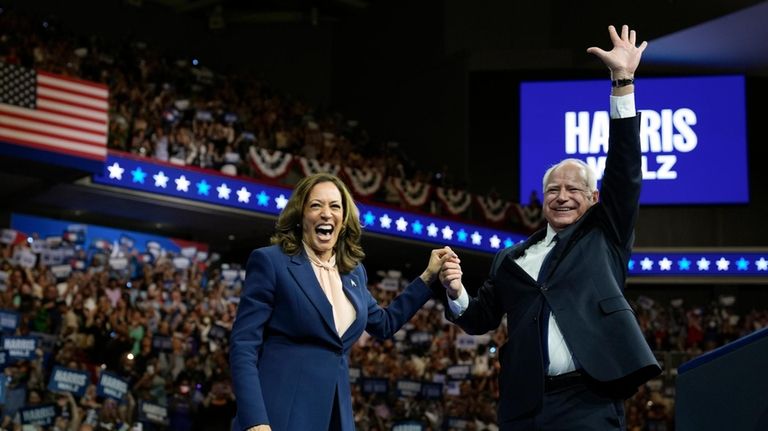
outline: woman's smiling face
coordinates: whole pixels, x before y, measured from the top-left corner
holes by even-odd
[[[329,260],[333,253],[338,237],[343,225],[344,216],[341,192],[332,182],[322,182],[315,185],[308,195],[303,209],[302,236],[303,240],[315,253],[321,259],[325,261]]]

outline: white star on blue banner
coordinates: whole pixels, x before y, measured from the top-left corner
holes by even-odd
[[[95,182],[112,186],[138,190],[161,196],[169,196],[276,215],[285,207],[291,194],[291,189],[259,184],[250,180],[242,180],[236,177],[225,177],[217,173],[191,169],[110,153],[105,163],[102,174],[93,176]],[[493,253],[524,241],[527,236],[431,216],[358,203],[358,207],[364,231],[428,242],[436,245],[472,249],[488,253]],[[716,251],[695,251],[688,252],[634,252],[627,263],[628,277],[710,277],[715,276],[768,277],[768,250],[762,252],[720,253]]]

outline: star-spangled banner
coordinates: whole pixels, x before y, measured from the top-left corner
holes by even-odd
[[[733,277],[768,277],[768,249],[756,251],[727,251],[707,250],[703,251],[695,250],[683,252],[655,252],[635,251],[628,263],[629,277],[720,277],[724,276]]]
[[[16,145],[31,149],[52,152],[69,157],[82,158],[102,162],[107,153],[108,111],[108,90],[105,85],[37,70],[26,69],[16,65],[0,62],[0,142]]]
[[[164,195],[188,199],[276,215],[282,210],[291,193],[291,189],[270,186],[225,175],[193,169],[161,162],[110,153],[101,174],[93,176],[95,182],[129,188]]]
[[[262,184],[257,182],[116,153],[110,152],[101,175],[94,175],[94,181],[103,184],[248,210],[274,215],[278,215],[291,195],[291,189]],[[527,237],[520,234],[373,205],[358,203],[361,224],[364,231],[435,244],[493,253],[522,241]],[[678,277],[768,277],[768,247],[764,250],[739,252],[720,252],[716,250],[680,252],[635,251],[628,264],[628,276],[640,278]]]
[[[276,215],[282,210],[291,194],[291,189],[278,187],[238,178],[113,152],[109,152],[102,174],[93,177],[96,183],[139,190],[152,193]],[[495,252],[524,240],[524,235],[417,214],[377,206],[358,203],[361,223],[365,231],[422,241],[436,244],[488,252]]]

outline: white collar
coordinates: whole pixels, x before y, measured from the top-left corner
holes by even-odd
[[[545,237],[542,241],[545,246],[550,246],[555,237],[556,233],[557,234],[554,230],[551,225],[547,224],[547,229]]]

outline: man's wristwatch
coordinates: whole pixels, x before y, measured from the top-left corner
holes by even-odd
[[[611,83],[612,87],[617,88],[626,86],[631,85],[633,85],[634,81],[634,79],[630,78],[628,79],[620,79],[612,80]]]

